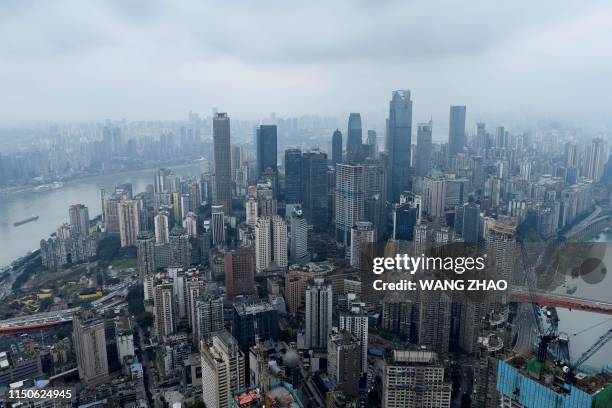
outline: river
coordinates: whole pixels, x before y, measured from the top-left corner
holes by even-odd
[[[153,184],[155,170],[149,169],[94,177],[68,182],[59,189],[40,192],[28,192],[0,197],[0,267],[9,264],[16,259],[39,247],[40,240],[47,237],[63,223],[68,221],[68,209],[70,205],[80,203],[88,206],[91,219],[101,213],[100,189],[112,190],[116,184],[132,182],[134,193],[144,191],[148,184]],[[200,163],[172,167],[176,174],[182,176],[198,176],[202,171]],[[32,216],[37,214],[40,219],[15,227],[12,223]]]

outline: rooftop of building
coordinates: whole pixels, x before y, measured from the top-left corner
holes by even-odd
[[[262,301],[257,303],[241,304],[239,303],[234,305],[236,312],[240,315],[254,314],[276,310],[272,304],[266,301]]]
[[[272,384],[269,388],[267,394],[260,388],[252,388],[241,391],[233,397],[232,403],[231,407],[238,407],[242,408],[262,406],[267,395],[269,406],[274,407],[300,408],[304,407],[295,391],[288,383],[281,382],[276,384]]]
[[[324,274],[332,272],[334,268],[332,264],[328,262],[311,262],[303,264],[293,264],[289,266],[289,272],[296,271],[308,272],[325,273]]]
[[[567,379],[562,367],[550,356],[543,362],[538,361],[534,353],[530,353],[526,355],[515,356],[508,358],[505,362],[517,369],[524,375],[541,384],[557,392],[562,393],[567,390]],[[611,386],[612,386],[612,374],[608,373],[603,373],[589,374],[583,371],[576,370],[575,375],[575,382],[574,386],[590,395],[594,395]]]
[[[387,363],[394,365],[425,366],[437,364],[439,360],[437,353],[429,350],[415,348],[414,350],[389,350],[386,354],[385,359]]]

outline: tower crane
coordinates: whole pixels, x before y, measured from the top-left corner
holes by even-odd
[[[522,240],[517,240],[525,269],[524,284],[526,283],[528,287],[531,300],[531,307],[536,325],[539,338],[538,344],[537,357],[538,361],[543,362],[547,357],[549,345],[554,342],[568,342],[570,338],[566,338],[558,333],[558,317],[553,317],[547,313],[549,320],[549,327],[545,330],[540,319],[541,313],[541,309],[537,298],[535,276],[535,266],[540,263],[543,252],[539,255],[536,265],[529,263],[528,255]],[[575,382],[575,370],[583,364],[612,339],[612,327],[607,332],[600,336],[595,343],[588,348],[576,361],[571,362],[568,347],[560,344],[559,348],[561,363],[563,370],[566,374],[569,382]]]

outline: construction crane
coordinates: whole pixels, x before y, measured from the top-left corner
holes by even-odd
[[[563,368],[564,371],[568,376],[569,381],[573,383],[575,379],[575,370],[583,364],[612,339],[612,327],[608,331],[598,338],[598,340],[591,346],[574,362],[568,365]]]
[[[538,257],[538,261],[534,264],[529,263],[529,259],[523,240],[516,240],[521,252],[523,263],[525,267],[524,285],[527,285],[529,294],[531,299],[531,309],[536,325],[538,337],[538,350],[537,355],[538,361],[542,362],[546,359],[548,352],[548,345],[559,338],[558,329],[558,318],[549,312],[545,313],[549,320],[549,327],[545,330],[542,324],[540,317],[542,313],[537,297],[536,290],[536,281],[535,266],[538,264],[542,254]]]
[[[520,249],[525,270],[524,284],[526,283],[528,287],[531,300],[531,307],[539,336],[537,356],[538,361],[542,362],[546,360],[548,353],[548,349],[551,343],[557,342],[558,346],[560,362],[558,363],[563,366],[563,370],[566,374],[569,382],[575,382],[575,370],[583,364],[612,339],[612,327],[604,334],[592,345],[573,363],[570,361],[569,346],[569,337],[558,332],[558,318],[549,312],[545,313],[549,319],[549,327],[545,330],[540,319],[541,313],[541,309],[537,299],[535,277],[535,266],[531,264],[528,259],[528,255],[522,240],[516,240]],[[535,265],[541,260],[542,255],[541,253]],[[584,330],[574,334],[576,335],[585,331]]]

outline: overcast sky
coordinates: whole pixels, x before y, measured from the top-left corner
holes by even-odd
[[[612,1],[569,1],[557,0],[519,1],[407,1],[174,1],[163,4],[155,1],[45,1],[1,0],[0,5],[0,123],[7,124],[33,120],[71,121],[113,119],[183,119],[189,110],[207,114],[213,106],[245,119],[264,116],[273,111],[282,116],[307,114],[346,115],[353,110],[376,118],[386,113],[392,89],[411,89],[414,103],[414,122],[425,121],[433,114],[434,123],[447,122],[449,104],[467,104],[468,122],[488,117],[497,120],[546,119],[610,124],[612,112]]]

